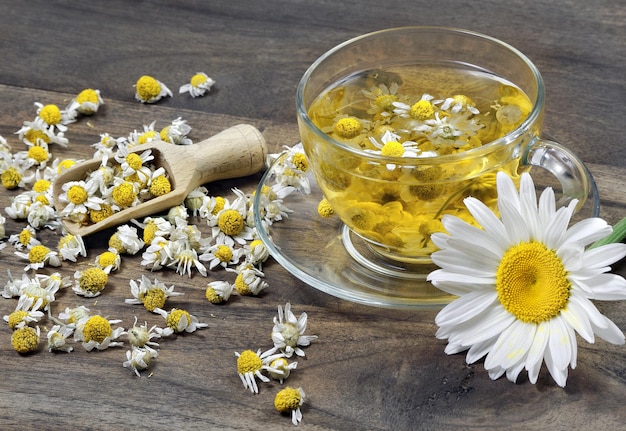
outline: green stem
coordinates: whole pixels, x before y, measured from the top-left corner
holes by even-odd
[[[618,243],[623,241],[626,237],[626,218],[624,218],[613,226],[613,232],[607,236],[597,241],[590,246],[590,248],[593,248],[613,243]]]

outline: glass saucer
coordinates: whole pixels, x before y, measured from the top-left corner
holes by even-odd
[[[435,288],[425,277],[436,267],[432,265],[412,265],[387,261],[369,248],[362,239],[347,228],[338,217],[322,218],[317,212],[317,206],[323,195],[318,187],[312,174],[306,174],[311,186],[311,194],[295,191],[284,198],[283,204],[292,211],[287,217],[268,226],[261,223],[262,217],[258,210],[262,187],[274,185],[275,163],[263,176],[254,197],[254,215],[257,231],[273,258],[295,277],[318,290],[342,299],[370,306],[410,309],[440,309],[456,297]]]

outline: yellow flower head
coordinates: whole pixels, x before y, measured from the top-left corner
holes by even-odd
[[[24,326],[14,331],[11,338],[11,343],[14,349],[20,354],[24,354],[36,351],[38,347],[40,338],[40,332],[39,328],[36,329],[28,326]]]

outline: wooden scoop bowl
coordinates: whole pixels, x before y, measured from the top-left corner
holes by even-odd
[[[258,172],[264,168],[267,151],[265,140],[261,132],[251,125],[241,124],[227,129],[212,137],[193,145],[176,145],[163,142],[150,143],[130,148],[132,152],[140,152],[150,149],[154,157],[153,164],[166,169],[173,189],[168,193],[115,213],[98,223],[82,225],[65,218],[61,221],[68,232],[75,235],[86,236],[95,232],[124,223],[132,219],[139,218],[165,211],[174,206],[181,204],[189,193],[198,186],[214,181],[247,176]],[[76,164],[55,178],[53,186],[54,205],[59,213],[67,204],[59,201],[59,197],[63,192],[62,187],[66,182],[86,179],[89,172],[97,170],[101,164],[101,160],[93,159]]]

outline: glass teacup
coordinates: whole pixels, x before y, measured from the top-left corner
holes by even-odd
[[[360,36],[331,49],[311,65],[299,83],[296,99],[299,129],[303,145],[318,185],[346,227],[343,237],[346,248],[359,260],[372,253],[394,265],[430,263],[430,254],[436,250],[429,237],[434,232],[443,231],[441,216],[452,214],[474,223],[463,203],[465,197],[474,196],[496,210],[495,175],[504,170],[514,178],[532,167],[541,167],[559,181],[562,205],[574,198],[591,210],[591,215],[598,215],[599,201],[594,181],[585,165],[567,148],[540,137],[544,108],[545,89],[539,71],[525,55],[505,43],[485,35],[458,29],[435,27],[406,27],[385,30]]]

